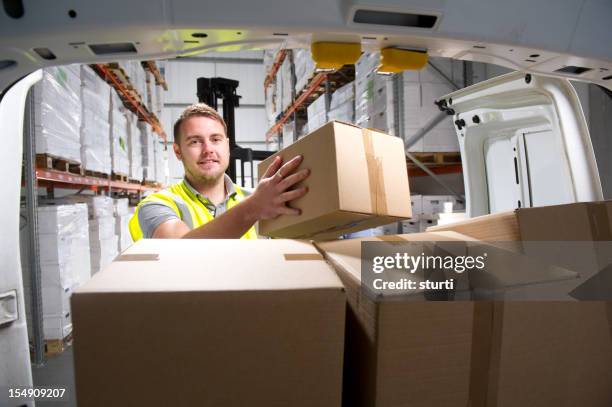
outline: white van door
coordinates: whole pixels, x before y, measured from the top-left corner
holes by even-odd
[[[443,97],[436,102],[440,108],[453,116],[461,150],[466,197],[466,210],[469,217],[504,211],[522,207],[532,207],[604,199],[590,137],[582,109],[575,90],[568,80],[514,72],[457,91]]]

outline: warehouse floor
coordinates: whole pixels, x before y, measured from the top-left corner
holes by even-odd
[[[48,358],[46,362],[42,367],[32,366],[33,381],[35,386],[39,387],[66,388],[65,396],[60,400],[50,401],[40,400],[36,400],[36,406],[51,407],[72,407],[76,406],[75,382],[74,378],[73,355],[73,348],[70,347],[62,353]]]

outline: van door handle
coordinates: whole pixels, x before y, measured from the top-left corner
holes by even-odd
[[[1,328],[17,320],[18,319],[17,300],[17,290],[11,290],[0,294],[0,328]]]

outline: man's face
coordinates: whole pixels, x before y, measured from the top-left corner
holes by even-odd
[[[192,179],[206,183],[212,183],[218,180],[224,173],[228,167],[230,154],[229,147],[229,140],[225,133],[223,125],[216,120],[208,117],[203,117],[197,116],[186,119],[181,125],[181,136],[179,145],[174,144],[174,150],[178,159],[182,161],[186,172]]]

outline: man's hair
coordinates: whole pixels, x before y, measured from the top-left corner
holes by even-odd
[[[181,115],[175,123],[173,128],[174,140],[175,143],[179,144],[181,135],[180,132],[180,128],[183,122],[188,119],[192,117],[207,117],[215,120],[222,124],[224,129],[225,135],[227,135],[227,126],[223,118],[216,110],[204,103],[196,103],[189,106],[183,111]]]

